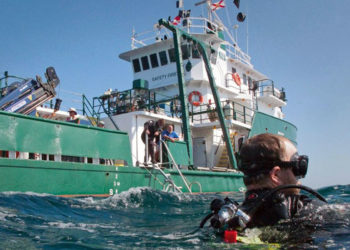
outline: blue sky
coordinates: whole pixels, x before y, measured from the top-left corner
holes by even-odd
[[[241,9],[248,14],[249,53],[255,68],[267,75],[280,87],[284,86],[287,92],[288,106],[284,109],[287,120],[297,125],[299,152],[310,156],[309,173],[302,183],[315,187],[320,187],[338,184],[349,184],[350,169],[349,165],[350,159],[349,149],[350,133],[348,91],[347,86],[350,80],[350,51],[348,47],[350,43],[350,20],[348,16],[350,9],[350,1],[344,0],[328,1],[324,0],[292,1],[270,0],[241,0]],[[46,66],[54,66],[61,80],[59,95],[63,96],[65,91],[84,93],[89,97],[98,96],[108,88],[127,89],[131,87],[132,73],[130,65],[118,58],[119,54],[130,49],[130,39],[133,26],[139,32],[151,29],[158,19],[176,15],[175,0],[151,0],[147,1],[135,0],[53,0],[49,1],[39,0],[0,0],[0,73],[6,70],[11,74],[27,77],[33,77],[37,74],[43,76]],[[247,23],[240,24],[238,39],[241,47],[246,51]],[[230,22],[234,25],[236,12],[231,1],[226,0],[227,11],[231,16]],[[195,9],[193,0],[187,0],[184,5],[195,13],[203,13],[201,8]],[[218,10],[219,14],[226,18],[226,10]]]

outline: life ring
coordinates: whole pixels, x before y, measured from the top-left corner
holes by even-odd
[[[199,91],[193,91],[189,94],[188,101],[194,106],[200,106],[203,102],[203,97]],[[192,100],[193,96],[197,96],[198,101],[196,101]]]
[[[232,77],[235,83],[239,86],[241,86],[241,81],[240,77],[238,73],[234,73],[233,72]]]

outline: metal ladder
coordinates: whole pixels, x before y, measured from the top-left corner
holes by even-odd
[[[175,161],[168,147],[165,142],[166,141],[160,140],[163,144],[165,148],[173,163],[173,164],[181,177],[188,190],[191,195],[192,193],[192,192],[187,180],[186,179],[184,175],[182,173]]]

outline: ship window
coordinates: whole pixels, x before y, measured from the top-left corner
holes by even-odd
[[[188,48],[188,45],[183,45],[181,46],[182,54],[182,59],[185,60],[189,58],[190,56],[190,52]]]
[[[147,56],[143,56],[145,57],[141,57],[142,66],[143,70],[148,70],[150,68],[148,58]]]
[[[175,49],[173,48],[171,49],[168,50],[168,51],[170,62],[176,62],[175,53]]]
[[[243,74],[243,84],[246,85],[247,85],[247,78],[246,74]]]
[[[225,53],[224,53],[220,51],[219,52],[219,58],[220,58],[224,61],[226,61],[226,57]]]
[[[158,54],[151,54],[150,56],[151,64],[152,68],[155,68],[159,66],[157,55]]]
[[[134,70],[135,74],[136,73],[141,71],[141,68],[140,63],[138,58],[136,59],[135,59],[132,61]]]
[[[73,162],[84,163],[84,157],[70,156],[62,155],[61,158],[62,161],[65,162]]]
[[[252,78],[250,77],[248,77],[248,85],[251,86],[252,86]]]
[[[213,53],[211,53],[210,58],[210,60],[212,64],[216,64],[217,60],[217,52],[216,51]]]
[[[162,66],[167,64],[168,62],[167,58],[166,53],[165,51],[163,51],[159,52],[159,54],[160,62]]]
[[[198,49],[194,46],[192,48],[192,58],[197,59],[201,58],[200,57],[200,54]]]

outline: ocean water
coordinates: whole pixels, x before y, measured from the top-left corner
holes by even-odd
[[[221,195],[192,195],[160,192],[145,188],[136,188],[108,198],[64,198],[48,195],[10,192],[0,193],[0,249],[128,249],[142,248],[205,249],[212,248],[221,249],[225,248],[242,249],[259,249],[265,245],[236,243],[238,244],[227,244],[207,226],[199,230],[200,221],[209,213],[209,203]],[[312,211],[309,215],[300,221],[274,227],[247,231],[248,238],[258,237],[273,242],[279,242],[284,247],[346,249],[350,249],[350,185],[326,187],[318,190],[330,203]],[[231,198],[242,201],[243,193],[235,193]]]

